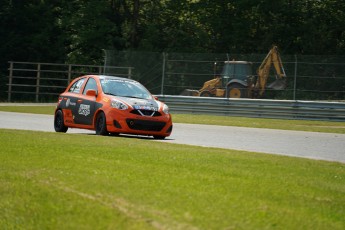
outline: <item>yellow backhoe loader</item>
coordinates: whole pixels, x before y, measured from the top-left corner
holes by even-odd
[[[252,63],[245,61],[225,61],[223,69],[221,74],[213,79],[206,82],[200,90],[184,90],[180,95],[193,96],[218,97],[239,98],[260,98],[264,93],[266,89],[282,90],[282,89],[286,88],[286,75],[276,46],[273,46],[257,70],[257,75],[254,75],[252,69]],[[269,75],[270,69],[273,64],[276,75],[276,80],[267,86],[267,82]]]

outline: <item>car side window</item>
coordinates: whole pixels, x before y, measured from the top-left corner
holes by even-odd
[[[77,81],[70,87],[69,92],[75,93],[79,93],[82,86],[85,80],[85,78],[83,78]]]
[[[96,80],[90,77],[86,84],[85,88],[84,89],[83,94],[86,95],[87,90],[93,89],[91,90],[96,90],[97,93],[97,85]]]

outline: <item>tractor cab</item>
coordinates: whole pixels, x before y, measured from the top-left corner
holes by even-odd
[[[241,82],[247,82],[248,77],[253,75],[252,64],[251,62],[243,61],[225,61],[222,73],[221,74],[223,87],[226,87],[229,82],[236,79],[237,80]]]

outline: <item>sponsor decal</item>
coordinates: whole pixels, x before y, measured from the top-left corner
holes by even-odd
[[[69,107],[69,105],[74,106],[77,104],[75,102],[71,102],[69,97],[66,102],[66,107]]]
[[[138,105],[134,105],[134,107],[133,105],[134,109],[139,110],[147,110],[154,111],[158,111],[158,108],[152,106]]]
[[[109,102],[109,100],[110,99],[106,98],[101,99],[106,102]]]
[[[90,105],[80,104],[79,111],[78,109],[78,114],[82,115],[87,116],[90,114]]]

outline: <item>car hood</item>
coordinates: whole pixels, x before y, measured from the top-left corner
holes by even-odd
[[[153,99],[143,99],[137,98],[121,97],[117,97],[117,98],[126,103],[135,109],[147,110],[158,111],[159,107],[159,102]]]

